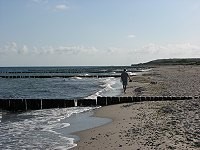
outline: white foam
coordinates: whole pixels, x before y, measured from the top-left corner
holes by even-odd
[[[126,72],[131,76],[136,76],[137,74],[138,73],[132,72]]]
[[[140,71],[145,72],[147,72],[153,70],[151,69],[143,69]]]
[[[2,119],[2,113],[0,111],[0,123]]]
[[[0,138],[2,145],[0,143],[0,149],[5,149],[6,147],[12,149],[14,148],[19,149],[61,149],[69,149],[76,146],[76,145],[73,138],[67,137],[61,134],[63,133],[58,131],[62,129],[64,130],[70,126],[66,119],[68,117],[75,113],[79,113],[94,109],[96,108],[94,107],[73,107],[71,108],[55,109],[51,109],[31,111],[19,114],[18,115],[13,117],[14,121],[6,121],[1,122],[0,126],[0,130],[1,138]],[[10,117],[9,120],[13,120]]]
[[[71,77],[72,79],[76,79],[81,80],[83,78],[79,77],[75,76],[76,77]]]
[[[77,144],[74,144],[68,147],[64,146],[59,146],[55,147],[55,150],[67,150],[77,146]]]
[[[105,84],[101,85],[99,85],[103,88],[97,92],[96,93],[89,96],[84,99],[95,99],[99,96],[117,96],[114,94],[119,94],[120,92],[119,93],[119,88],[121,88],[120,79],[118,78],[111,77],[107,78],[104,78],[98,79]]]
[[[72,138],[68,138],[67,136],[67,138],[63,136],[60,136],[60,138],[66,140],[67,142],[67,147],[65,146],[60,146],[60,145],[54,148],[56,150],[67,150],[77,146],[78,145],[74,143],[74,139]]]

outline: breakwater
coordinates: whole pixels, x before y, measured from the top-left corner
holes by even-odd
[[[60,108],[74,107],[95,106],[104,106],[117,104],[124,103],[140,102],[145,101],[161,101],[180,100],[184,100],[195,99],[200,98],[199,96],[194,96],[196,97],[190,96],[162,96],[148,97],[144,97],[140,96],[142,97],[97,97],[97,99],[80,99],[76,100],[58,99],[0,99],[0,109],[14,112],[19,111],[36,110],[41,109]]]
[[[85,78],[83,77],[92,78],[98,78],[113,77],[120,77],[119,73],[117,76],[117,74],[115,75],[76,75],[78,76],[74,75],[0,75],[0,78],[67,78],[78,77]]]

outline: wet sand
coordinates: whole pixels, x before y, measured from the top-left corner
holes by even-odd
[[[111,123],[98,127],[80,132],[76,133],[81,139],[78,143],[77,141],[78,146],[73,149],[87,150],[106,149],[112,150],[117,149],[129,150],[140,149],[148,149],[200,149],[200,99],[194,99],[192,100],[166,101],[148,102],[128,103],[103,107],[96,111],[95,116],[109,118],[113,120]],[[200,96],[200,67],[196,66],[164,66],[154,68],[149,72],[145,74],[131,77],[133,81],[129,83],[126,94],[121,95],[124,96]]]

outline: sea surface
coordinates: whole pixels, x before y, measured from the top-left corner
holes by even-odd
[[[90,98],[94,99],[98,96],[117,96],[121,94],[121,86],[120,79],[112,77],[102,78],[97,78],[98,75],[113,75],[120,74],[124,67],[116,66],[118,67],[106,66],[89,66],[87,67],[0,67],[0,76],[12,76],[12,78],[0,78],[0,99],[15,98],[33,98],[38,99],[53,98],[75,99]],[[71,107],[73,108],[52,109],[48,109],[29,111],[21,113],[11,113],[3,111],[0,112],[0,149],[5,150],[13,149],[18,150],[47,149],[51,150],[56,149],[69,149],[76,146],[74,140],[78,138],[70,133],[87,129],[107,123],[112,120],[104,118],[91,117],[94,109],[98,109],[98,107]],[[49,78],[23,78],[23,76],[44,76],[53,76]],[[138,69],[129,67],[130,74],[134,74]],[[56,75],[63,76],[70,76],[69,78],[55,77]],[[13,76],[22,76],[21,78],[13,78]],[[92,75],[95,77],[88,77]]]

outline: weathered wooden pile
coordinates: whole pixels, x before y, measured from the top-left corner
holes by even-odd
[[[0,109],[3,110],[11,111],[15,112],[16,111],[20,111],[35,110],[42,109],[59,108],[76,107],[99,106],[104,106],[117,104],[124,103],[128,103],[146,101],[161,101],[180,100],[186,100],[200,98],[197,96],[194,97],[190,96],[162,96],[148,97],[144,97],[140,96],[142,97],[97,97],[97,99],[80,99],[76,100],[58,99],[0,99]]]

